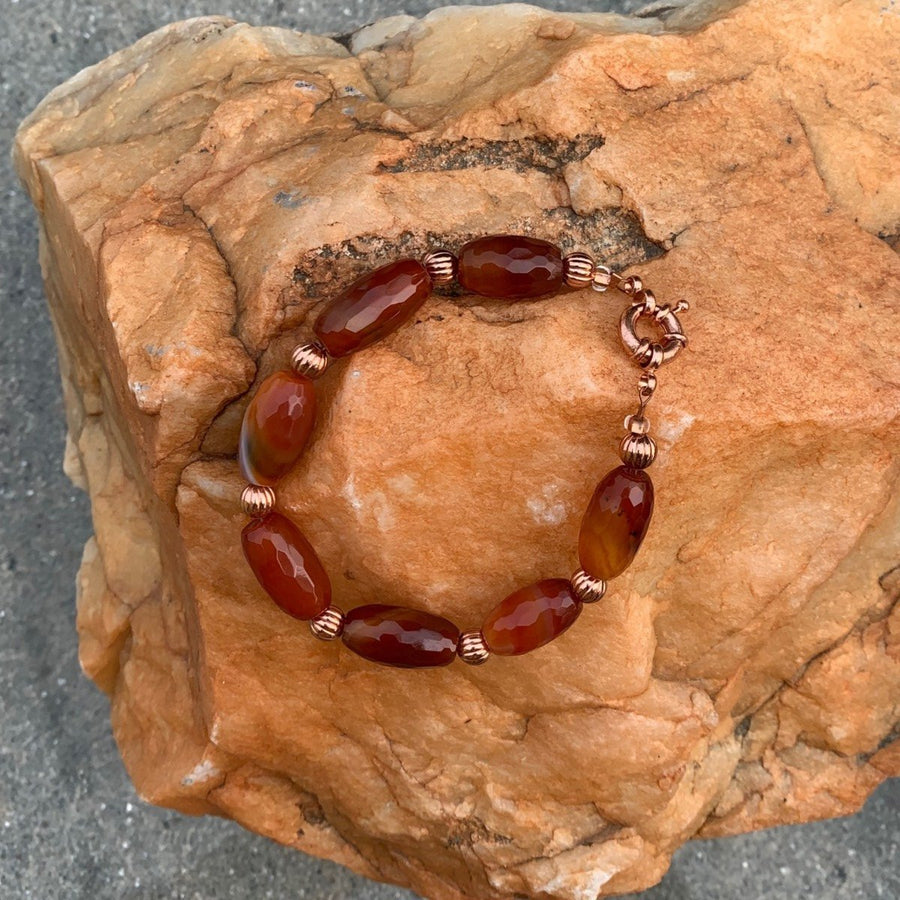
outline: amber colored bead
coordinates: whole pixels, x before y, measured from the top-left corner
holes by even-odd
[[[265,379],[256,392],[246,409],[242,425],[239,448],[239,461],[243,476],[252,484],[272,486],[291,469],[304,449],[314,424],[316,407],[315,389],[312,380],[290,371],[280,371]]]
[[[311,544],[291,520],[277,513],[271,513],[263,518],[251,521],[242,531],[242,544],[245,556],[258,581],[278,606],[293,617],[304,620],[312,619],[328,607],[331,599],[331,586],[327,575]]]
[[[370,604],[355,608],[347,614],[342,639],[349,649],[370,661],[402,668],[416,668],[445,666],[454,660],[460,635],[459,629],[446,619],[423,611],[383,604]]]
[[[325,309],[314,324],[314,332],[332,357],[346,356],[383,338],[401,326],[420,308],[431,292],[432,284],[425,266],[418,260],[406,258],[385,265],[367,273],[344,289]]]
[[[613,470],[598,484],[582,520],[579,538],[579,557],[582,568],[594,578],[608,580],[621,574],[633,560],[648,529],[653,509],[654,495],[652,482],[647,471],[623,466]]]
[[[557,291],[563,283],[564,266],[560,249],[547,241],[518,235],[495,235],[476,239],[463,245],[458,254],[458,281],[465,289],[485,296],[501,298],[532,297]]]
[[[508,596],[491,611],[481,629],[488,648],[498,655],[518,655],[531,651],[551,641],[573,624],[582,609],[582,603],[576,596],[569,580],[556,578],[543,580],[518,590]]]

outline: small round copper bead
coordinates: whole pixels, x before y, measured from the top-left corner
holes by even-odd
[[[584,603],[588,604],[601,600],[605,594],[607,588],[607,584],[604,580],[595,578],[583,570],[579,570],[572,576],[571,583],[577,597]]]
[[[630,414],[624,418],[624,428],[633,434],[638,435],[646,435],[650,429],[650,420],[642,415],[638,415]]]
[[[274,488],[267,486],[249,484],[244,489],[241,496],[241,501],[244,512],[252,518],[260,518],[271,512],[275,505],[276,498]]]
[[[317,342],[308,342],[299,345],[292,351],[291,362],[292,367],[297,374],[313,379],[323,374],[330,362],[330,358],[325,348]]]
[[[309,627],[314,636],[321,640],[329,641],[339,638],[344,631],[345,616],[344,612],[334,605],[330,605],[322,612],[309,621]]]
[[[586,253],[576,252],[566,256],[563,261],[563,271],[565,283],[570,287],[582,288],[592,284],[596,265],[594,259]]]
[[[434,285],[446,284],[452,281],[456,275],[458,263],[457,256],[445,249],[438,249],[427,254],[422,261],[431,280]]]
[[[657,456],[657,446],[653,438],[646,434],[639,434],[629,433],[620,441],[619,454],[624,464],[628,467],[642,469],[651,465]]]
[[[606,292],[609,288],[612,282],[613,274],[611,270],[606,266],[595,266],[591,283],[592,289],[599,292]]]
[[[480,665],[487,661],[490,652],[481,631],[470,631],[462,634],[459,639],[457,652],[460,659],[465,662],[471,665]]]

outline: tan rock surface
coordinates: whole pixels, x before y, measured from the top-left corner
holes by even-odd
[[[41,259],[59,341],[71,436],[66,468],[91,494],[95,527],[78,580],[82,665],[111,697],[115,733],[136,787],[148,800],[194,813],[222,813],[280,841],[436,898],[545,897],[578,900],[652,885],[683,840],[853,812],[881,779],[900,772],[900,551],[898,498],[900,139],[900,16],[882,3],[755,0],[703,4],[640,19],[555,14],[525,6],[439,10],[419,22],[403,16],[357,33],[349,50],[329,39],[205,18],[166,27],[59,87],[21,127],[15,160],[41,215]],[[653,418],[661,442],[655,522],[636,566],[560,640],[530,657],[423,672],[378,669],[312,637],[266,601],[240,558],[236,433],[248,389],[285,360],[328,295],[359,272],[399,254],[511,229],[591,250],[615,266],[637,266],[662,299],[688,297],[691,346],[663,375]],[[631,405],[635,375],[614,334],[621,303],[588,291],[507,306],[445,292],[431,300],[415,323],[325,378],[323,414],[307,458],[285,481],[282,504],[314,539],[344,605],[378,598],[424,607],[472,627],[503,593],[537,576],[570,573],[578,521],[593,484],[612,464],[621,418]]]

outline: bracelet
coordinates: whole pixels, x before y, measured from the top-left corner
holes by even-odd
[[[241,496],[243,508],[251,520],[242,531],[243,552],[259,583],[279,607],[294,618],[308,621],[313,634],[324,641],[341,637],[346,648],[371,661],[407,669],[448,665],[457,657],[472,665],[482,664],[493,654],[505,656],[527,653],[555,639],[576,621],[584,604],[597,602],[606,594],[607,581],[622,573],[633,560],[649,527],[655,494],[647,469],[658,453],[644,412],[657,387],[656,369],[674,357],[687,342],[677,315],[689,305],[660,306],[638,275],[621,276],[580,251],[567,255],[548,241],[517,235],[494,235],[471,240],[455,255],[444,248],[430,252],[421,260],[406,258],[378,267],[359,278],[332,300],[314,323],[315,339],[294,348],[290,368],[265,378],[246,409],[240,434],[239,463],[248,484]],[[455,280],[468,292],[501,299],[532,298],[569,288],[617,289],[632,299],[620,319],[620,336],[625,349],[643,370],[638,383],[638,409],[623,420],[626,433],[618,448],[622,463],[599,482],[582,520],[578,542],[579,569],[570,579],[549,578],[516,590],[490,612],[479,629],[463,632],[447,619],[421,610],[386,604],[367,604],[345,612],[332,603],[329,577],[309,541],[291,520],[275,510],[275,486],[297,461],[312,432],[316,414],[315,379],[324,373],[332,362],[371,345],[410,320],[436,286]],[[662,332],[658,342],[637,335],[638,321],[646,317]]]

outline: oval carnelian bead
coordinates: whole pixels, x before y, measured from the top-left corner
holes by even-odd
[[[271,513],[262,518],[253,520],[242,531],[242,545],[245,556],[258,581],[278,606],[290,615],[301,620],[310,620],[328,607],[331,599],[331,587],[329,579],[313,547],[293,522],[279,513]]]
[[[352,609],[346,616],[342,640],[350,650],[371,661],[401,668],[419,668],[449,665],[455,657],[460,634],[459,629],[448,620],[426,612],[403,607],[381,604],[369,604]]]
[[[314,325],[314,332],[332,357],[343,357],[372,344],[397,329],[417,311],[431,292],[431,281],[425,266],[416,259],[406,258],[385,265],[365,274],[342,291],[320,315]]]
[[[563,259],[560,249],[547,241],[518,235],[494,235],[473,240],[463,245],[458,254],[458,281],[465,289],[482,295],[500,298],[532,297],[557,291],[563,283]]]
[[[582,520],[579,538],[579,557],[582,569],[595,578],[608,580],[621,574],[633,560],[648,529],[653,509],[654,497],[653,485],[648,473],[643,470],[622,466],[613,470],[598,484]]]
[[[314,424],[316,405],[315,390],[312,380],[290,371],[282,371],[269,376],[259,387],[245,412],[240,435],[239,459],[242,475],[252,484],[273,486],[294,464],[304,449]]]
[[[482,633],[489,650],[499,655],[519,655],[535,649],[551,641],[573,624],[582,609],[582,603],[576,596],[569,580],[556,578],[543,580],[518,590],[508,596],[490,612],[482,628]]]

